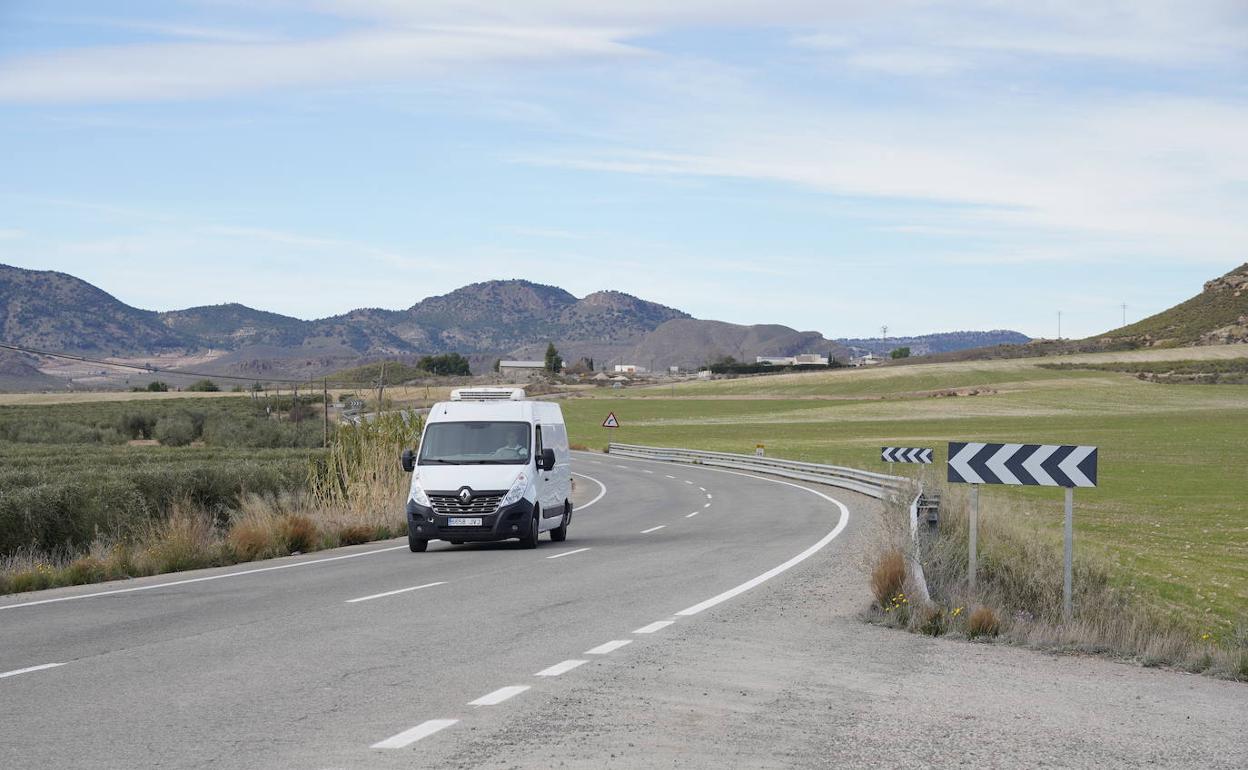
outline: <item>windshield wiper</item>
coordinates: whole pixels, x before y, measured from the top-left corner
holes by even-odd
[[[465,464],[460,461],[449,460],[440,458],[427,458],[421,461],[423,463],[430,463],[449,464],[456,465]]]

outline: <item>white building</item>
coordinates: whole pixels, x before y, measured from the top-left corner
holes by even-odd
[[[817,354],[801,354],[794,356],[775,357],[773,356],[756,356],[756,363],[778,366],[826,366],[830,363],[828,358]]]
[[[870,352],[865,355],[860,357],[850,359],[850,365],[856,367],[877,365],[878,364],[883,363],[883,359]]]
[[[637,365],[629,364],[618,364],[614,366],[614,372],[618,374],[635,374],[648,372],[646,368]]]

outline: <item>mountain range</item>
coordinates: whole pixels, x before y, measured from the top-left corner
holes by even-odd
[[[592,357],[600,368],[613,363],[633,363],[652,368],[693,367],[728,355],[747,362],[757,355],[830,354],[843,359],[850,355],[849,345],[882,353],[906,342],[896,339],[834,341],[814,331],[800,331],[781,325],[742,325],[694,318],[680,310],[615,291],[601,291],[579,298],[560,288],[521,280],[477,282],[443,295],[426,298],[403,310],[365,308],[322,319],[304,320],[231,303],[161,312],[133,308],[97,287],[68,274],[0,265],[0,339],[9,344],[49,351],[123,359],[195,357],[195,371],[258,377],[314,377],[348,366],[385,357],[402,360],[454,350],[469,357],[475,371],[483,371],[497,358],[541,359],[547,344],[554,341],[566,361]],[[912,337],[912,353],[943,349],[939,345],[977,346],[1005,340],[987,340],[981,335],[1017,335],[1011,331]],[[33,385],[42,380],[34,358],[9,356],[0,364],[0,379],[21,378]]]

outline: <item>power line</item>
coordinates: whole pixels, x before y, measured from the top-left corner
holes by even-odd
[[[139,371],[151,374],[161,374],[169,376],[181,376],[210,378],[248,382],[261,382],[285,384],[294,384],[305,383],[306,380],[283,379],[266,377],[262,378],[223,374],[206,373],[183,370],[164,369],[148,365],[127,364],[71,354],[51,352],[12,344],[0,343],[0,348],[30,354]],[[351,382],[335,380],[335,384],[347,386],[367,385],[371,383]]]

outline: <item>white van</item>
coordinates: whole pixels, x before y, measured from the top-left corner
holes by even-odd
[[[452,391],[451,401],[434,404],[428,416],[418,452],[404,451],[402,459],[403,469],[413,474],[406,508],[410,551],[425,552],[429,540],[440,539],[456,544],[472,541],[491,541],[518,538],[524,547],[536,548],[540,532],[549,532],[552,541],[565,541],[573,511],[571,501],[571,466],[566,427],[559,404],[527,400],[522,388],[466,388]]]

